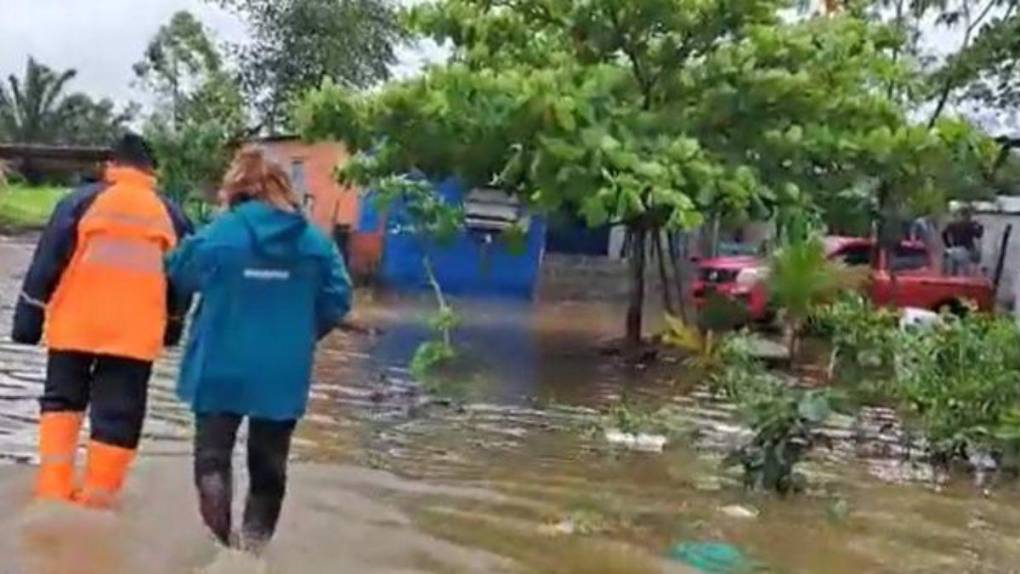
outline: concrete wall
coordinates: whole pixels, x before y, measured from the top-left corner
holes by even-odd
[[[1012,307],[1017,288],[1020,288],[1020,219],[1020,198],[1003,197],[994,202],[985,202],[975,205],[975,219],[984,226],[984,237],[982,241],[982,265],[989,277],[994,279],[994,273],[998,260],[1006,227],[1012,225],[1013,229],[1009,240],[1003,273],[997,296],[998,302],[1008,307]]]

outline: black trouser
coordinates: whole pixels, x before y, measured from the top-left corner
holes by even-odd
[[[68,351],[50,351],[44,393],[40,400],[41,411],[45,413],[58,412],[83,412],[90,408],[91,439],[125,449],[136,449],[139,443],[146,411],[148,383],[153,363],[132,359]]]
[[[273,537],[279,517],[286,488],[287,460],[295,421],[278,421],[250,418],[247,460],[250,479],[249,491],[244,512],[240,543],[245,550],[259,551]],[[221,543],[229,546],[232,524],[231,508],[233,496],[232,455],[242,416],[230,414],[199,414],[196,418],[194,476],[199,495],[200,510],[205,523]]]

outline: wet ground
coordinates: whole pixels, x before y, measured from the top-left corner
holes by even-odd
[[[424,301],[369,298],[359,299],[359,320],[384,329],[378,337],[335,335],[319,351],[311,413],[300,429],[283,527],[268,559],[270,572],[535,572],[572,573],[687,572],[663,557],[674,542],[723,541],[734,544],[774,572],[809,573],[1020,572],[1020,492],[1008,484],[985,491],[962,478],[935,487],[925,466],[902,462],[911,449],[888,412],[873,410],[833,426],[834,450],[819,452],[808,466],[812,488],[807,494],[785,500],[744,493],[736,478],[719,470],[720,455],[742,435],[728,406],[711,399],[673,363],[646,368],[626,367],[597,351],[603,341],[619,332],[621,310],[596,300],[561,302],[546,295],[538,304],[462,303],[466,323],[458,335],[467,361],[443,386],[463,402],[435,402],[419,391],[404,368],[425,331],[419,325]],[[43,354],[0,341],[0,456],[11,463],[0,468],[0,530],[18,535],[0,537],[1,572],[252,572],[252,565],[230,555],[217,554],[200,529],[189,481],[190,416],[173,398],[174,355],[161,362],[154,380],[143,454],[120,514],[101,515],[28,505],[36,422],[35,397],[41,389]],[[631,402],[674,405],[693,431],[662,454],[641,454],[611,448],[598,433],[587,433],[596,412],[625,396]],[[32,248],[23,241],[0,239],[0,330],[6,337],[16,285]]]

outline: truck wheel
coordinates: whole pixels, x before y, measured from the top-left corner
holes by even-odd
[[[959,317],[965,317],[969,312],[968,307],[959,300],[953,299],[955,300],[948,301],[941,304],[937,307],[936,311],[941,314],[950,314]]]

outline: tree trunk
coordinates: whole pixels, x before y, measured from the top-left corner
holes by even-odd
[[[662,230],[657,228],[653,231],[654,235],[653,245],[655,249],[661,286],[662,290],[664,307],[667,313],[675,316],[675,309],[672,302],[672,288],[668,277],[664,250],[662,247]]]
[[[795,319],[787,319],[784,325],[783,339],[788,351],[790,367],[794,368],[799,364],[800,346],[800,332],[801,328],[800,321]]]
[[[667,235],[667,244],[674,277],[674,284],[677,292],[678,300],[678,306],[681,318],[686,322],[690,319],[687,311],[686,296],[684,285],[684,275],[681,266],[683,264],[677,242],[680,236],[676,233],[672,232]]]
[[[721,221],[720,216],[717,214],[712,217],[711,223],[710,236],[709,241],[708,256],[713,258],[719,256],[719,250],[721,227]]]
[[[639,227],[630,231],[630,249],[631,287],[626,322],[626,342],[628,346],[636,347],[641,343],[643,328],[643,310],[645,290],[646,236],[646,230]]]

